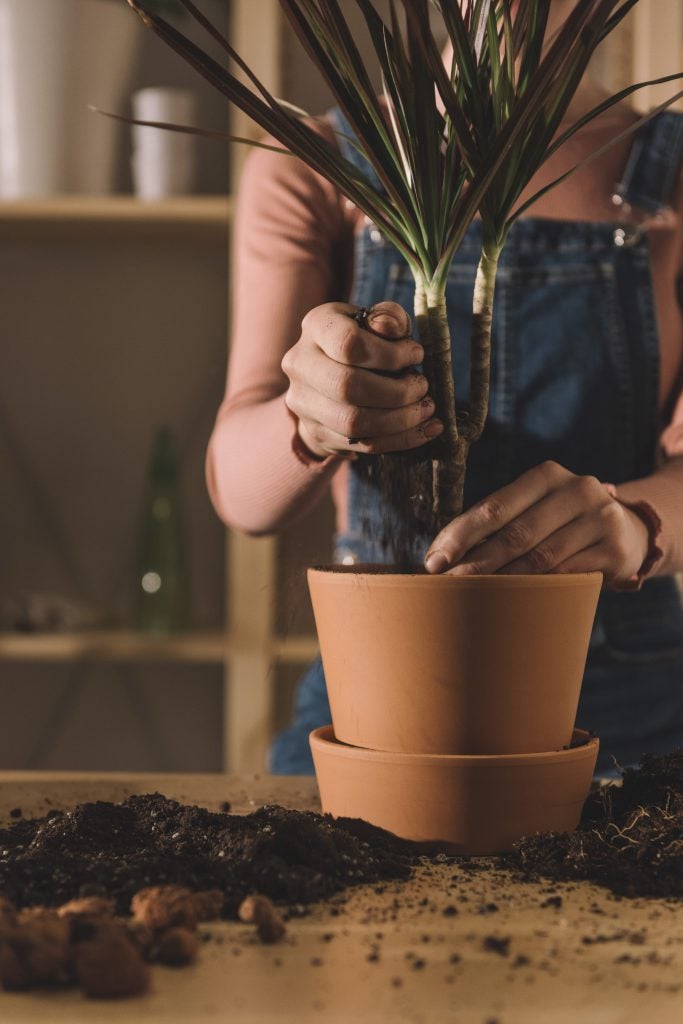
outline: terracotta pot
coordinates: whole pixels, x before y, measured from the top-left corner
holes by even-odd
[[[367,566],[308,570],[308,578],[336,736],[342,742],[371,749],[412,753],[461,754],[525,753],[555,750],[569,743],[572,734],[590,635],[602,579],[601,574],[457,577],[402,574]]]
[[[588,794],[598,752],[598,739],[576,729],[573,740],[584,744],[553,752],[517,755],[450,756],[391,753],[357,748],[336,741],[331,725],[312,732],[310,739],[323,811],[337,817],[360,818],[412,841],[442,844],[460,854],[489,854],[503,852],[521,837],[543,831],[568,831],[577,827],[584,802]]]

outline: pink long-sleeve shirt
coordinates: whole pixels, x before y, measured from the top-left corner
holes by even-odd
[[[256,535],[281,530],[305,512],[331,487],[340,531],[345,527],[348,464],[341,458],[316,459],[308,454],[298,438],[296,421],[284,403],[287,381],[280,364],[285,352],[298,340],[302,319],[309,310],[328,301],[347,300],[353,269],[353,237],[363,224],[363,215],[327,181],[295,158],[257,149],[247,160],[237,205],[234,233],[234,275],[232,326],[226,395],[218,413],[207,455],[207,482],[215,510],[228,525]],[[679,392],[683,350],[683,315],[677,295],[683,268],[683,197],[675,212],[650,226],[654,292],[660,335],[660,407],[675,409],[661,436],[661,465],[651,477],[618,486],[623,499],[648,501],[662,520],[660,573],[683,570],[683,398]],[[569,219],[615,220],[610,198],[629,151],[627,141],[547,195],[533,207],[533,216]],[[533,181],[529,194],[602,144],[598,132],[614,134],[614,122],[586,129],[552,158]],[[332,140],[331,129],[323,123],[321,130]]]

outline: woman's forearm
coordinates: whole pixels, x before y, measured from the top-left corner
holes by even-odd
[[[235,217],[231,333],[227,393],[218,414],[207,453],[207,484],[216,511],[229,526],[257,535],[282,529],[309,509],[326,491],[342,460],[335,458],[318,461],[297,444],[296,421],[285,405],[284,396],[288,381],[280,365],[285,354],[297,341],[304,316],[314,307],[344,295],[353,225],[336,189],[295,159],[265,150],[251,152],[243,174]]]
[[[295,421],[285,404],[283,394],[275,398],[238,404],[227,403],[219,413],[208,448],[206,467],[208,489],[215,509],[227,525],[251,534],[270,533],[284,528],[306,512],[322,497],[343,460],[335,457],[320,460],[308,455],[298,440]]]

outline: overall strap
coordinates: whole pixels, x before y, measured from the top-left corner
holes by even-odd
[[[683,114],[664,110],[650,119],[636,134],[622,178],[616,188],[616,196],[622,201],[640,209],[649,214],[654,214],[672,205],[680,169],[683,163]]]
[[[355,144],[356,134],[346,117],[338,106],[327,111],[326,117],[332,126],[341,154],[355,166],[372,186],[377,191],[384,194],[385,190],[375,170],[365,156],[361,154]]]

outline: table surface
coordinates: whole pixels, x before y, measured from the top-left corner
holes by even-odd
[[[585,1024],[680,1024],[683,1020],[683,907],[674,901],[618,899],[586,883],[520,883],[490,859],[482,872],[469,870],[466,862],[424,864],[410,882],[385,885],[380,893],[367,886],[313,908],[310,915],[289,921],[287,937],[276,946],[261,945],[247,925],[227,922],[202,926],[213,938],[202,946],[199,963],[185,969],[154,968],[152,990],[145,997],[121,1002],[89,1002],[77,992],[0,994],[1,1024],[66,1024],[151,1021],[163,1024],[330,1022],[345,1024]],[[159,791],[172,798],[216,808],[227,799],[236,811],[247,812],[266,802],[316,810],[319,805],[314,780],[263,776],[0,773],[0,821],[16,806],[27,816],[93,799],[120,800],[133,793]]]

